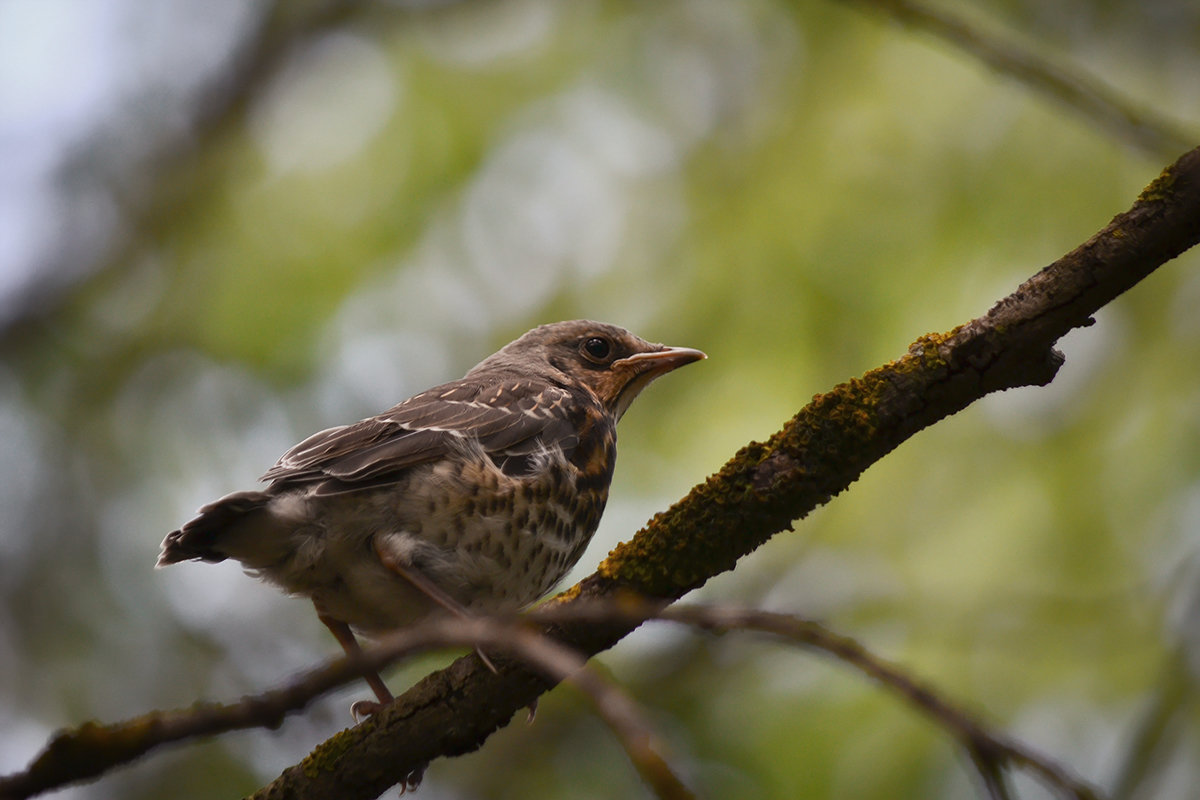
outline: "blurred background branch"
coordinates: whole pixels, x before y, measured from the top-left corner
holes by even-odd
[[[1200,139],[1200,130],[1187,128],[1166,114],[1160,114],[1079,68],[1041,55],[1032,48],[1017,43],[1013,38],[990,33],[981,25],[972,24],[955,12],[913,0],[846,0],[851,3],[866,6],[912,29],[932,35],[950,44],[968,58],[980,61],[986,66],[1057,103],[1064,105],[1116,139],[1141,150],[1150,158],[1172,159],[1195,146]]]
[[[195,171],[205,160],[201,153],[212,150],[242,122],[247,109],[294,49],[345,24],[370,8],[370,4],[327,0],[303,0],[299,2],[270,2],[251,7],[223,62],[213,66],[212,73],[186,76],[193,82],[178,110],[183,118],[168,129],[157,128],[137,102],[116,112],[130,117],[104,120],[100,126],[114,129],[113,133],[77,143],[61,169],[65,185],[99,179],[97,190],[105,193],[122,220],[105,248],[95,250],[70,241],[67,250],[50,257],[16,296],[6,297],[0,351],[17,347],[38,331],[38,319],[61,311],[60,305],[74,290],[72,283],[95,272],[134,268],[140,250],[160,235],[164,226],[212,199],[204,196],[205,182]],[[110,136],[150,122],[132,149],[114,153]]]

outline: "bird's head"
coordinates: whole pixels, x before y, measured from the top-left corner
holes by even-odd
[[[472,372],[483,369],[510,368],[526,373],[532,372],[557,383],[581,384],[593,392],[609,412],[619,419],[642,389],[657,378],[683,365],[706,358],[703,352],[691,348],[673,347],[648,342],[618,326],[586,319],[544,325],[529,331],[475,367]]]

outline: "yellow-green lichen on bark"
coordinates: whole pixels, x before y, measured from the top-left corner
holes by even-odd
[[[355,732],[357,729],[344,729],[324,742],[310,753],[301,763],[301,767],[305,775],[311,779],[315,779],[323,772],[334,772],[338,767],[338,762],[344,754],[356,746],[360,738]]]
[[[73,730],[60,733],[32,765],[31,771],[52,771],[86,777],[97,774],[109,766],[145,752],[154,742],[153,737],[161,721],[156,713],[116,725],[106,725],[92,721],[86,722]]]
[[[546,601],[545,605],[553,605],[570,602],[576,599],[582,592],[582,584],[575,584]]]
[[[1146,187],[1139,196],[1137,202],[1142,203],[1161,201],[1168,199],[1173,190],[1176,177],[1172,167],[1168,167]]]
[[[678,588],[692,585],[712,573],[712,564],[707,561],[715,547],[711,538],[721,525],[716,524],[746,505],[746,496],[754,491],[749,479],[754,469],[770,452],[765,444],[751,443],[739,451],[720,471],[692,490],[687,496],[670,508],[657,514],[630,541],[619,544],[598,567],[597,572],[602,577],[650,595],[666,597],[674,596]]]
[[[958,326],[950,331],[943,333],[928,333],[920,337],[910,345],[909,354],[919,356],[917,363],[912,363],[908,356],[881,369],[892,369],[898,371],[910,371],[916,369],[933,370],[946,368],[948,365],[942,353],[950,340],[961,332],[963,326]]]

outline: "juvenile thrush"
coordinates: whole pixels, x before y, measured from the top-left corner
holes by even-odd
[[[579,319],[536,327],[478,364],[462,378],[415,395],[376,417],[318,432],[289,450],[263,477],[266,489],[233,493],[199,509],[198,516],[164,537],[158,567],[188,560],[215,562],[236,558],[254,575],[313,602],[319,615],[349,655],[359,651],[353,631],[372,636],[410,624],[432,613],[516,610],[544,596],[579,559],[595,531],[604,508],[615,463],[616,424],[638,393],[657,377],[706,356],[698,350],[651,344],[617,326]],[[393,698],[377,674],[366,677],[381,705]]]

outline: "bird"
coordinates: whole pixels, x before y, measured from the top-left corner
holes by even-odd
[[[375,416],[315,433],[286,452],[261,478],[266,488],[234,492],[200,508],[195,517],[164,537],[157,567],[188,561],[239,561],[248,573],[294,595],[310,599],[319,617],[349,657],[362,651],[357,636],[374,638],[438,614],[494,613],[521,610],[546,595],[579,560],[597,528],[607,500],[616,458],[616,425],[637,395],[656,378],[707,356],[697,349],[653,344],[616,325],[578,319],[536,327],[481,361],[460,379],[424,391]],[[377,700],[355,703],[354,717],[371,714],[395,699],[378,674],[364,675]]]

